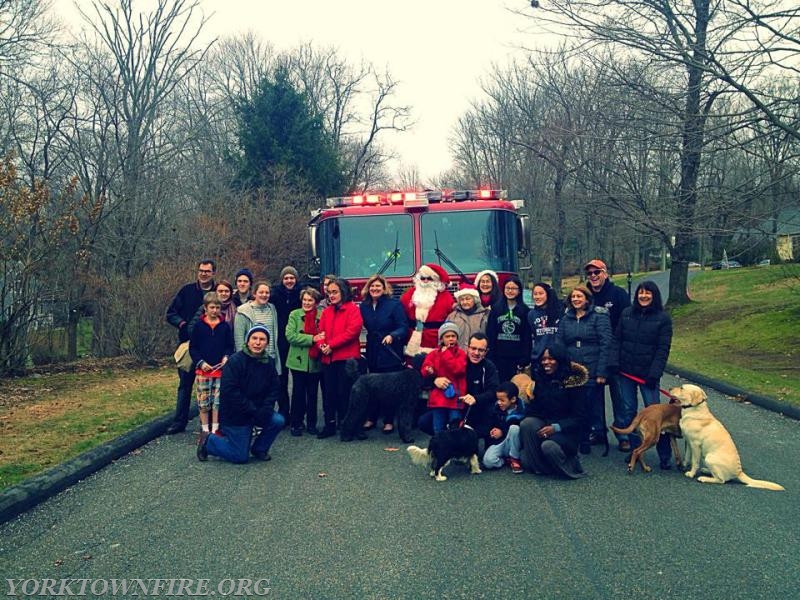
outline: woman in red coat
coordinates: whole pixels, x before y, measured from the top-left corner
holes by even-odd
[[[352,294],[349,284],[346,280],[339,278],[330,283],[327,289],[329,304],[322,313],[318,328],[320,332],[313,339],[321,354],[323,385],[325,389],[323,396],[323,408],[325,425],[318,435],[319,440],[336,435],[337,417],[340,424],[348,410],[350,390],[354,381],[345,373],[345,360],[360,358],[360,345],[359,338],[363,323],[359,308],[352,300]]]

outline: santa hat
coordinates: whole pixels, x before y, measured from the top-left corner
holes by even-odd
[[[418,271],[418,275],[434,278],[447,286],[450,282],[450,278],[446,271],[440,266],[433,263],[429,263],[421,266]]]
[[[485,275],[489,275],[493,278],[495,283],[499,285],[499,279],[496,272],[491,270],[485,270],[478,272],[475,278],[474,283],[477,287],[481,278]]]
[[[457,300],[465,296],[473,296],[478,302],[480,299],[480,295],[478,291],[474,285],[467,283],[462,283],[459,288],[459,289],[454,295]]]

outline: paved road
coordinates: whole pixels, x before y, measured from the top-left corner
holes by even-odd
[[[196,462],[192,434],[160,438],[0,528],[0,596],[10,591],[5,578],[208,578],[211,591],[226,578],[270,579],[269,596],[280,598],[677,598],[740,599],[797,597],[800,562],[800,471],[800,423],[749,405],[738,404],[712,392],[709,406],[734,434],[748,475],[780,482],[788,492],[761,491],[736,484],[716,486],[689,481],[677,471],[628,475],[615,448],[606,459],[594,454],[583,461],[590,477],[577,481],[550,480],[503,471],[471,476],[461,466],[450,467],[448,482],[434,483],[423,469],[411,465],[398,440],[373,433],[370,441],[350,444],[281,435],[273,450],[273,462],[238,467],[214,461]],[[649,463],[658,464],[652,449]],[[385,451],[392,444],[401,451]]]

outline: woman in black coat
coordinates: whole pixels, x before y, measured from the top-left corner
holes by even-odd
[[[659,388],[660,380],[666,366],[671,346],[672,332],[671,318],[663,309],[659,288],[651,281],[644,281],[638,285],[635,292],[633,305],[624,309],[614,333],[611,364],[620,370],[621,406],[614,406],[614,422],[617,427],[627,427],[633,419],[637,411],[637,389],[641,394],[645,406],[660,402]],[[662,468],[670,468],[670,444],[667,436],[663,434],[657,446]],[[627,438],[623,435],[619,436],[620,450],[633,449],[641,443],[636,433]]]

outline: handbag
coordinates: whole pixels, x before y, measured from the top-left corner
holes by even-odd
[[[180,343],[174,353],[174,359],[179,369],[187,372],[191,372],[193,365],[193,361],[189,351],[189,341]]]

